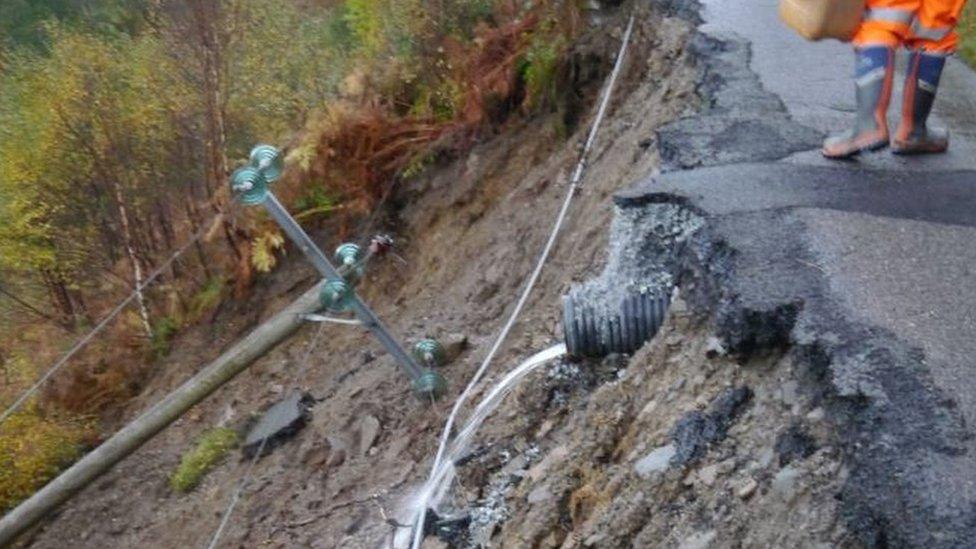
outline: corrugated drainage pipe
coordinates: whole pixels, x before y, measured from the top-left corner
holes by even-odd
[[[571,295],[563,297],[563,327],[568,354],[572,356],[598,358],[614,353],[631,354],[652,338],[661,327],[669,307],[669,296],[665,293],[638,292],[622,299],[617,311],[608,313],[599,313],[594,305]]]

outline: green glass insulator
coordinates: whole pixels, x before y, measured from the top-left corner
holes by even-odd
[[[333,312],[341,312],[350,310],[354,294],[351,286],[344,280],[335,279],[327,281],[322,287],[320,294],[320,302],[323,308]]]
[[[347,282],[355,284],[361,280],[365,273],[363,262],[364,255],[361,247],[352,243],[345,243],[338,247],[334,256],[337,263]]]
[[[412,349],[414,358],[419,362],[428,367],[434,367],[443,366],[446,361],[446,357],[444,348],[437,340],[427,338],[420,341],[415,344]]]
[[[242,167],[235,171],[231,176],[230,183],[232,192],[240,202],[246,205],[253,205],[258,204],[264,201],[268,193],[268,186],[266,178],[256,169],[252,167]]]
[[[280,150],[275,147],[269,145],[261,144],[253,148],[250,154],[250,166],[261,171],[268,183],[273,183],[280,178],[284,170],[284,161]]]
[[[341,265],[352,265],[361,261],[363,257],[363,252],[361,247],[353,243],[344,243],[337,248],[334,256],[337,263]]]
[[[427,369],[413,382],[412,387],[415,397],[424,402],[428,402],[440,399],[446,394],[448,387],[446,379],[440,373]]]

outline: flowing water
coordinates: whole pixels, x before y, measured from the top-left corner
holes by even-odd
[[[455,473],[454,463],[468,452],[477,431],[487,418],[498,406],[509,392],[527,375],[550,361],[566,354],[566,344],[558,344],[532,356],[502,378],[480,402],[462,427],[454,437],[444,458],[434,465],[433,472],[427,481],[407,503],[407,511],[411,520],[408,524],[415,524],[421,511],[430,508],[436,509],[449,492]],[[410,529],[401,529],[394,544],[397,547],[409,547]]]

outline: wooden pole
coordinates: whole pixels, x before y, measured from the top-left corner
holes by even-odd
[[[176,390],[73,465],[35,494],[0,519],[0,548],[9,545],[22,533],[46,516],[58,506],[99,477],[124,458],[132,453],[188,410],[234,377],[303,325],[305,315],[319,310],[319,285],[316,285],[275,316],[257,328]]]

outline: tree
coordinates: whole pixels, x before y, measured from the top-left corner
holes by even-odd
[[[5,204],[5,216],[12,221],[0,230],[0,268],[38,273],[45,281],[56,309],[71,317],[83,302],[80,289],[86,276],[93,274],[95,265],[106,271],[114,269],[115,250],[121,247],[130,264],[134,288],[142,284],[142,271],[152,263],[151,252],[158,238],[158,216],[151,215],[152,206],[174,189],[168,182],[175,168],[167,165],[176,132],[169,113],[181,107],[181,86],[170,78],[171,70],[159,41],[149,34],[135,39],[123,36],[108,40],[55,27],[49,29],[53,38],[49,55],[16,54],[5,76],[0,122],[9,136],[0,145],[0,164],[5,174],[2,184],[14,199]],[[147,333],[151,332],[146,301],[140,296],[140,307]]]

